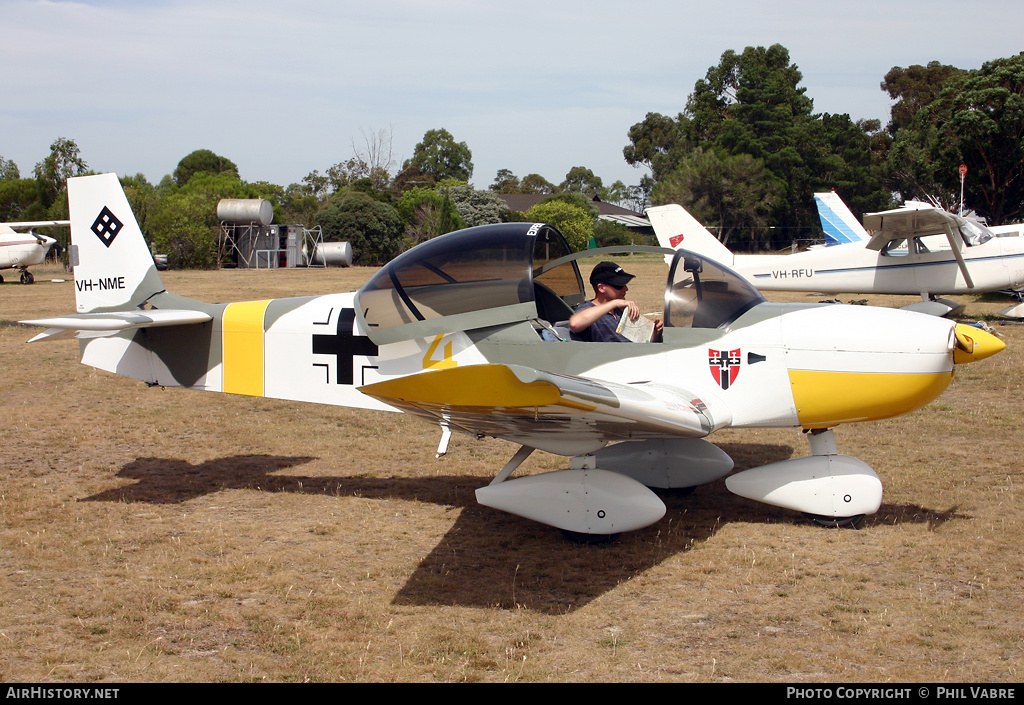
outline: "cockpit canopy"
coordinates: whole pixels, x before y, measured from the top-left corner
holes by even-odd
[[[587,298],[577,259],[594,256],[591,250],[573,254],[563,236],[553,226],[536,223],[510,223],[469,228],[436,238],[407,251],[382,268],[356,293],[356,309],[369,336],[377,345],[428,336],[531,320],[553,325],[567,321],[576,306]],[[759,292],[734,271],[689,251],[654,248],[622,248],[675,255],[670,268],[665,298],[665,325],[670,327],[725,328],[750,308],[764,301]]]
[[[759,291],[737,273],[712,260],[707,259],[686,250],[677,250],[671,264],[665,296],[665,325],[673,327],[714,328],[725,328],[751,308],[766,301]]]
[[[575,260],[541,275],[535,273],[547,263],[570,254],[571,250],[562,235],[549,224],[509,223],[475,227],[451,233],[426,242],[404,253],[385,266],[357,292],[358,309],[363,316],[370,336],[377,344],[459,329],[465,330],[542,317],[547,318],[545,308],[553,309],[550,314],[567,319],[573,305],[584,300],[583,284]]]

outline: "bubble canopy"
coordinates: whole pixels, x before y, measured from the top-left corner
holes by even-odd
[[[562,235],[551,225],[532,223],[511,223],[481,226],[453,232],[428,241],[400,255],[378,271],[356,294],[357,315],[368,336],[377,344],[381,344],[531,320],[543,320],[553,324],[568,320],[575,306],[587,298],[577,260],[623,252],[649,252],[672,256],[666,287],[664,318],[667,327],[724,329],[750,308],[764,301],[757,289],[736,273],[726,267],[688,251],[639,246],[604,248],[573,253]]]
[[[370,337],[378,344],[456,330],[466,330],[539,317],[549,291],[566,309],[576,297],[582,302],[583,287],[576,262],[535,277],[535,271],[550,261],[569,255],[571,251],[563,236],[553,226],[534,223],[509,223],[475,227],[447,234],[421,244],[389,262],[356,293],[357,307]]]

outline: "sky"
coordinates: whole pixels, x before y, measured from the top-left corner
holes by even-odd
[[[891,102],[879,85],[889,68],[937,61],[967,69],[1024,51],[1024,6],[1017,0],[800,1],[733,0],[727,3],[673,1],[491,0],[244,0],[0,0],[0,156],[15,162],[27,178],[59,136],[75,140],[90,170],[142,175],[156,184],[193,150],[209,149],[237,163],[241,179],[288,185],[349,158],[376,134],[389,134],[396,165],[409,158],[427,130],[443,128],[472,150],[474,186],[487,189],[501,168],[521,176],[536,172],[557,185],[574,165],[588,167],[606,183],[638,184],[645,172],[623,161],[629,128],[651,111],[676,117],[696,84],[726,51],[782,43],[799,69],[815,111],[888,121]]]

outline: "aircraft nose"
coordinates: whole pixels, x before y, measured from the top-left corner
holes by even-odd
[[[996,336],[980,328],[964,324],[956,324],[953,331],[954,339],[954,348],[953,352],[955,364],[964,364],[984,359],[1000,352],[1005,348],[1005,343]]]

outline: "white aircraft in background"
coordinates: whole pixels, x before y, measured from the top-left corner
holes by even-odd
[[[683,247],[729,265],[762,291],[801,291],[805,292],[899,294],[921,295],[922,301],[904,308],[940,317],[959,310],[962,305],[936,295],[978,293],[1020,288],[1024,283],[1024,238],[1016,236],[1021,226],[1004,226],[995,230],[976,220],[955,215],[924,203],[912,201],[897,209],[864,215],[864,228],[849,228],[853,235],[872,233],[867,238],[825,247],[816,247],[790,255],[735,255],[678,204],[647,208],[647,214],[662,246]],[[1005,316],[1024,316],[1021,305],[1000,311]],[[828,199],[834,212],[848,211],[838,198]],[[840,219],[848,225],[853,215]]]
[[[32,340],[78,338],[83,364],[157,385],[414,414],[440,426],[439,456],[447,452],[451,432],[513,441],[520,448],[490,484],[475,490],[479,503],[556,527],[579,537],[603,537],[648,526],[662,518],[667,507],[650,488],[688,488],[715,481],[732,472],[732,458],[703,438],[721,428],[805,428],[812,456],[785,460],[733,474],[724,482],[737,495],[806,513],[816,524],[845,525],[879,509],[883,492],[879,476],[862,460],[838,453],[833,426],[889,418],[914,411],[939,396],[950,383],[955,367],[998,353],[1005,344],[985,331],[939,318],[885,308],[814,304],[772,304],[738,274],[699,254],[646,247],[604,248],[573,253],[558,230],[542,223],[506,223],[459,230],[419,244],[385,265],[357,292],[214,305],[167,292],[115,174],[68,179],[77,314],[23,322],[47,328]],[[614,251],[673,253],[666,289],[663,340],[659,343],[591,343],[566,340],[559,327],[588,296],[577,260]],[[570,458],[568,468],[508,479],[535,449]]]
[[[57,243],[55,239],[35,233],[31,228],[51,226],[69,226],[71,221],[30,221],[24,222],[0,223],[0,270],[17,268],[21,270],[20,280],[22,284],[33,284],[34,278],[27,268],[33,265],[41,264],[52,247]],[[27,233],[16,232],[21,228],[29,228]],[[0,276],[0,284],[4,278]]]

